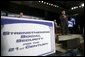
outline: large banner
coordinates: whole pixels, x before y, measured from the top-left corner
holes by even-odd
[[[21,18],[9,17],[1,16],[1,55],[4,56],[45,56],[50,54],[55,53],[55,40],[54,27],[54,23],[53,21],[39,20],[29,19],[25,18]]]

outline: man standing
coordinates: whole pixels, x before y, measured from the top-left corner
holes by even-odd
[[[68,19],[66,15],[64,10],[62,10],[61,13],[60,17],[61,27],[62,31],[61,29],[63,35],[64,35],[68,34],[69,30],[68,32]]]

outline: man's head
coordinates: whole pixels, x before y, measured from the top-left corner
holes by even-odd
[[[63,15],[65,15],[65,10],[62,10],[61,13]]]
[[[22,17],[23,16],[23,12],[20,12],[20,16]]]

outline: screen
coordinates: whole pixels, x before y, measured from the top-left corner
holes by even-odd
[[[68,22],[68,27],[74,27],[75,24],[76,26],[75,19],[71,17],[69,21]]]
[[[69,21],[68,22],[68,27],[73,27],[73,22]]]

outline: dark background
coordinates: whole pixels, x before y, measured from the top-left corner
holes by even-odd
[[[83,8],[79,8],[74,10],[71,10],[72,7],[77,6],[78,6],[82,3],[84,3],[84,1],[43,1],[46,2],[50,3],[60,6],[58,8],[56,7],[57,8],[50,6],[42,4],[44,3],[40,3],[37,1],[5,1],[7,2],[2,1],[1,4],[2,8],[1,6],[1,11],[5,11],[7,13],[11,13],[20,14],[18,13],[22,12],[26,15],[40,17],[44,18],[46,20],[52,20],[52,22],[55,18],[56,20],[56,21],[58,24],[59,26],[60,22],[59,18],[61,9],[67,10],[66,11],[66,15],[67,13],[68,17],[70,17],[74,16],[76,21],[76,26],[75,27],[76,33],[82,33],[82,32],[84,25],[84,6]],[[81,31],[77,30],[79,25],[80,26],[80,30]],[[77,14],[79,15],[74,15]]]

